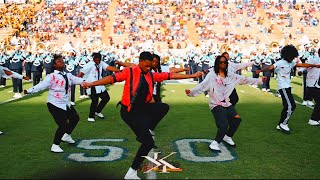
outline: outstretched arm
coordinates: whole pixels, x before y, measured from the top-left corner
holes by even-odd
[[[83,82],[81,85],[82,87],[86,89],[96,86],[102,85],[113,84],[114,82],[113,76],[111,75],[109,76],[107,76],[97,81],[91,82],[92,83]]]
[[[172,73],[177,73],[182,72],[189,71],[189,68],[171,68],[168,70]]]
[[[202,82],[196,86],[196,87],[191,90],[187,89],[185,91],[187,95],[188,96],[192,97],[197,96],[205,92],[206,91],[208,91],[210,86],[210,82],[212,74],[210,74],[210,73],[214,73],[215,72],[210,72]]]
[[[106,70],[114,72],[119,72],[121,71],[113,66],[108,66],[106,69]]]
[[[204,73],[199,71],[193,74],[186,74],[172,73],[171,79],[182,79],[193,78],[197,78],[203,75]]]
[[[258,70],[257,69],[256,74],[259,74],[261,72],[269,71],[273,69],[274,69],[274,65],[269,65],[271,66],[268,66],[260,70]]]
[[[297,62],[296,67],[306,67],[304,68],[313,67],[320,68],[320,65],[311,64],[303,63],[298,63]]]
[[[9,77],[20,79],[28,80],[31,78],[27,77],[23,77],[25,76],[19,74],[15,72],[9,71],[11,70],[3,69],[4,73]]]
[[[52,80],[50,75],[46,76],[44,80],[35,86],[28,89],[29,90],[24,90],[24,94],[31,94],[36,93],[45,89],[48,88],[51,82],[51,80]]]

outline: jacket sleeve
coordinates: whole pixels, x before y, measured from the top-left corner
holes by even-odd
[[[111,75],[113,78],[113,83],[117,82],[121,82],[127,79],[128,76],[130,76],[130,69],[129,67],[124,69],[120,72],[116,73],[115,73],[112,75]]]
[[[157,82],[161,82],[165,80],[170,80],[172,76],[172,73],[168,72],[164,72],[160,73],[153,73],[154,81]]]
[[[210,71],[207,75],[203,81],[194,88],[192,89],[188,95],[188,96],[192,97],[197,96],[209,90],[212,77],[212,73],[215,73],[212,71]]]

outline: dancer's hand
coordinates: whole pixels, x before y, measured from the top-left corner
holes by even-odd
[[[256,70],[256,74],[259,74],[261,71],[262,70]]]
[[[266,82],[267,81],[267,77],[266,76],[262,76],[262,82]]]
[[[204,73],[200,71],[197,71],[197,72],[193,74],[195,78],[198,78],[204,75]]]
[[[90,84],[90,83],[84,81],[84,82],[81,83],[81,86],[85,89],[87,89],[91,87]]]
[[[191,91],[188,89],[185,90],[186,95],[189,95]]]
[[[31,79],[27,76],[28,77],[23,77],[23,79],[28,81],[29,80]]]
[[[27,90],[24,90],[24,93],[25,95],[28,94]]]

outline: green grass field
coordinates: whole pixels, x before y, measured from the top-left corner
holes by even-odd
[[[163,101],[170,105],[170,110],[166,117],[161,121],[155,131],[156,137],[157,151],[161,151],[164,156],[174,151],[178,153],[170,157],[169,161],[177,161],[183,170],[182,172],[162,173],[156,173],[157,178],[164,179],[195,179],[238,178],[283,178],[287,179],[320,178],[319,127],[313,127],[307,124],[313,109],[299,105],[293,115],[289,126],[292,130],[291,135],[283,134],[275,129],[282,107],[281,99],[248,86],[238,86],[237,90],[241,100],[236,107],[243,120],[233,139],[237,144],[237,148],[227,147],[228,151],[235,157],[232,161],[222,161],[196,162],[184,159],[182,154],[188,149],[178,150],[176,142],[183,139],[214,139],[216,129],[213,117],[208,107],[208,99],[203,95],[193,98],[185,96],[184,89],[192,89],[196,85],[178,84],[166,84],[163,89]],[[50,149],[57,126],[47,109],[46,104],[47,91],[0,105],[0,130],[7,134],[0,137],[0,179],[33,178],[44,178],[57,177],[66,171],[77,169],[90,172],[92,176],[99,175],[105,177],[109,175],[118,178],[123,178],[132,161],[135,154],[140,144],[136,141],[133,133],[121,119],[116,105],[121,98],[123,85],[114,85],[108,87],[111,100],[103,111],[106,118],[105,120],[96,119],[95,123],[87,122],[90,100],[79,100],[78,86],[76,90],[76,109],[81,119],[72,136],[77,141],[77,145],[60,144],[65,152],[61,154],[50,153]],[[85,153],[84,157],[106,157],[108,153],[106,146],[111,146],[123,149],[122,156],[115,161],[87,162],[77,162],[70,159],[69,155],[75,153]],[[214,153],[209,150],[207,142],[194,142],[192,148],[197,155],[203,157],[220,157],[218,153]],[[302,96],[301,77],[293,78],[293,93],[296,101],[302,102]],[[86,149],[79,145],[89,139],[123,139],[118,142],[96,142],[92,144],[99,148]],[[0,103],[10,99],[13,95],[9,80],[9,86],[0,90]],[[272,90],[276,89],[276,81],[272,80]],[[146,178],[146,174],[139,172],[141,178]],[[32,83],[25,83],[25,87],[30,87]]]

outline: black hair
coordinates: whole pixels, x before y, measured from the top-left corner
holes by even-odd
[[[226,54],[230,55],[229,54],[228,52],[224,52],[220,55],[223,56],[225,56]]]
[[[156,58],[158,61],[156,68],[157,72],[160,73],[162,72],[161,67],[160,56],[156,54],[153,54],[153,58]]]
[[[101,60],[102,59],[102,55],[98,52],[94,52],[96,53],[92,53],[92,55],[93,59],[97,58]]]
[[[160,95],[161,87],[161,83],[159,82],[157,83],[156,84],[156,96],[155,94],[154,100],[157,102],[161,102],[161,93]],[[155,57],[158,61],[156,68],[156,72],[160,73],[162,72],[160,60],[160,56],[156,54],[151,55],[153,56],[154,59]]]
[[[228,61],[226,57],[224,56],[219,55],[219,56],[216,57],[214,66],[214,70],[217,75],[219,74],[219,65],[221,58],[225,58],[226,60],[226,69],[224,70],[225,76],[227,76],[228,68]]]
[[[60,54],[54,54],[53,57],[52,69],[56,69],[54,68],[54,64],[55,64],[57,60],[61,58],[62,60],[63,56]]]
[[[318,50],[318,55],[320,58],[320,47]]]
[[[140,52],[139,60],[144,60],[153,61],[153,57],[151,53],[146,51],[145,51],[141,53]]]
[[[291,45],[287,45],[282,48],[280,54],[281,52],[281,58],[285,60],[290,63],[291,62],[292,62],[294,58],[298,57],[299,53],[298,55],[298,50],[294,47],[296,46]]]

